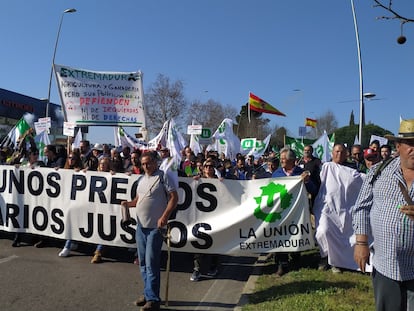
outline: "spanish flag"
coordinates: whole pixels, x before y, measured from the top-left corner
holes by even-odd
[[[316,128],[317,122],[317,120],[309,118],[306,118],[305,122],[305,126],[309,126],[313,128]]]
[[[286,115],[265,101],[250,92],[249,95],[249,109],[257,112],[274,114],[277,115],[282,116],[286,116]]]

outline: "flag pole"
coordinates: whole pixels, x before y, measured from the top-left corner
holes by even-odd
[[[249,93],[248,108],[247,106],[248,110],[248,119],[250,125],[251,116],[250,115],[250,96],[251,92],[249,92]]]
[[[9,132],[3,139],[0,145],[1,147],[5,147],[5,144],[9,145],[11,141],[11,133],[15,132],[16,128],[16,123]],[[13,148],[15,147],[14,145]]]

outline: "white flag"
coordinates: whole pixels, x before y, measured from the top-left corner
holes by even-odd
[[[317,157],[323,162],[328,162],[332,159],[331,153],[333,142],[330,142],[330,141],[326,132],[326,130],[324,130],[324,132],[322,136],[312,145]]]
[[[127,146],[131,148],[131,150],[137,149],[141,149],[146,148],[147,144],[143,141],[139,140],[126,132],[123,127],[120,126],[116,128],[116,133],[115,138],[116,136],[115,142],[117,147],[122,145],[122,148],[127,147]]]
[[[212,136],[215,140],[214,144],[209,146],[211,148],[212,147],[220,153],[224,153],[225,157],[231,159],[235,159],[237,154],[240,153],[241,147],[240,139],[234,134],[233,129],[233,123],[234,123],[231,119],[225,118]]]
[[[359,139],[357,135],[355,135],[354,144],[355,145],[359,145],[360,144]]]
[[[249,151],[248,156],[253,155],[255,160],[259,158],[263,155],[269,144],[271,136],[271,134],[270,134],[262,141],[256,140],[255,147],[251,150]]]
[[[167,144],[167,138],[169,123],[169,121],[164,122],[164,123],[162,128],[158,135],[148,142],[148,149],[151,150],[155,150],[160,146],[158,145],[166,146]]]
[[[189,145],[191,149],[194,153],[196,155],[202,152],[202,150],[201,146],[199,142],[199,135],[193,134],[191,134],[190,139],[190,143]],[[195,125],[195,123],[193,119],[192,125]]]
[[[35,136],[34,140],[39,151],[39,156],[38,158],[39,160],[44,162],[45,164],[47,161],[47,157],[44,152],[44,147],[51,144],[49,137],[49,136],[46,129],[39,134]]]
[[[82,140],[82,135],[81,130],[82,129],[78,128],[78,131],[76,135],[72,144],[72,150],[76,148],[80,148],[80,143]]]
[[[170,154],[171,156],[174,160],[177,165],[178,166],[181,161],[181,150],[184,149],[187,144],[180,132],[178,130],[175,123],[174,119],[171,119],[169,123],[167,138],[167,142],[166,147],[170,150]]]

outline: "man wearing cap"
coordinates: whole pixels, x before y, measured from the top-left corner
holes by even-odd
[[[101,144],[97,143],[93,146],[92,150],[92,154],[100,161],[103,156],[103,148]]]
[[[379,153],[373,149],[370,148],[364,149],[363,153],[366,168],[365,173],[367,173],[372,166],[381,161],[381,159]]]
[[[163,168],[167,167],[173,163],[172,158],[170,155],[169,149],[167,147],[163,146],[161,146],[158,151],[160,158],[160,170],[162,166],[163,167],[162,170],[166,170]]]
[[[352,210],[353,226],[356,237],[356,242],[354,248],[354,258],[360,269],[364,272],[370,256],[370,242],[369,237],[373,236],[373,258],[372,262],[373,270],[372,275],[376,310],[414,310],[414,189],[413,185],[414,177],[414,119],[401,121],[398,136],[385,135],[389,140],[393,141],[400,156],[388,161],[386,166],[379,164],[369,171],[363,184],[355,205]]]

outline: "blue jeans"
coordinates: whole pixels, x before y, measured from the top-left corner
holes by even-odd
[[[160,268],[161,250],[163,242],[163,237],[159,229],[155,228],[143,228],[137,224],[136,235],[137,247],[141,274],[144,284],[144,294],[146,301],[161,301],[160,296]]]

